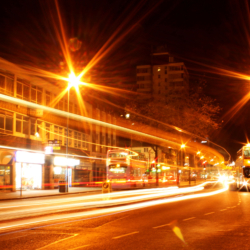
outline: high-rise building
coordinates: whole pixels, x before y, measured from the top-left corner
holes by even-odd
[[[137,78],[137,85],[138,99],[145,100],[152,98],[167,98],[171,95],[187,95],[189,88],[189,75],[184,63],[182,62],[174,62],[173,58],[169,56],[169,62],[164,64],[142,65],[137,66],[137,70],[136,74]]]

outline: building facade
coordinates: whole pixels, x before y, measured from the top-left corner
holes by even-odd
[[[67,94],[55,102],[57,95],[63,91],[59,84],[53,84],[42,78],[29,76],[25,71],[20,69],[20,73],[11,72],[10,68],[7,70],[0,64],[0,95],[5,98],[0,98],[0,189],[9,189],[13,191],[22,188],[38,189],[57,188],[59,181],[64,180],[68,174],[70,186],[79,185],[90,185],[102,181],[105,177],[105,160],[107,150],[116,145],[116,130],[103,126],[95,125],[88,122],[83,122],[80,118],[82,114],[87,117],[116,125],[116,118],[99,106],[84,101],[84,111],[82,112],[78,103],[75,92],[71,90],[69,104],[68,103]],[[70,119],[67,121],[68,113]],[[45,108],[50,108],[51,112]],[[68,148],[67,145],[67,136],[68,138]],[[65,154],[68,149],[68,155]]]
[[[189,87],[189,75],[184,63],[182,62],[173,62],[173,60],[170,56],[171,61],[165,64],[151,65],[141,65],[137,66],[136,71],[137,87],[138,97],[139,99],[162,98],[166,99],[172,95],[188,95]]]

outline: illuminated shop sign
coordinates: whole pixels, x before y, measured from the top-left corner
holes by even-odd
[[[52,154],[53,152],[53,147],[50,146],[46,146],[45,149],[45,154]]]
[[[30,163],[37,164],[44,164],[45,160],[45,155],[40,153],[33,153],[22,151],[17,151],[16,154],[16,162]]]
[[[68,166],[72,167],[78,165],[80,165],[80,160],[76,159],[69,158],[63,157],[55,157],[54,160],[54,165],[61,166]]]

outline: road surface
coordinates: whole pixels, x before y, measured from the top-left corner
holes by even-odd
[[[97,215],[80,217],[63,220],[51,221],[47,223],[43,223],[34,227],[28,226],[29,230],[20,229],[20,231],[13,230],[7,233],[2,232],[0,236],[0,242],[1,250],[22,249],[51,249],[55,250],[92,249],[196,249],[250,249],[248,239],[250,235],[249,229],[250,217],[250,193],[225,191],[211,196],[181,200],[174,202],[148,206],[128,211],[121,211]],[[6,226],[10,223],[6,221]],[[107,209],[103,208],[98,210]]]

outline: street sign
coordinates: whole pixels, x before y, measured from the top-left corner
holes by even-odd
[[[112,192],[111,182],[108,180],[109,181],[104,181],[102,184],[102,192],[104,193],[108,193]]]

